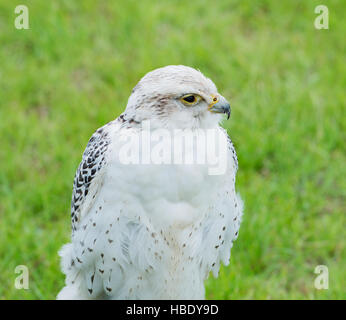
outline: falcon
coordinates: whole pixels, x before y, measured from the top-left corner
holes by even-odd
[[[89,140],[74,178],[71,208],[72,229],[71,242],[63,246],[60,251],[62,272],[66,275],[65,285],[59,293],[57,299],[205,299],[204,282],[211,272],[216,278],[221,264],[228,265],[233,241],[237,239],[243,210],[243,202],[235,190],[235,181],[238,163],[234,147],[226,131],[218,124],[226,117],[230,117],[230,105],[224,97],[219,94],[214,83],[199,71],[190,67],[178,65],[159,68],[147,73],[133,89],[124,112],[117,118],[97,130]],[[152,159],[155,150],[144,146],[143,133],[165,133],[164,146],[185,129],[199,137],[213,129],[225,138],[227,166],[222,174],[210,174],[208,163],[160,162],[156,161],[142,162],[143,158]],[[164,150],[178,149],[187,152],[195,148],[173,148],[171,143],[167,148],[155,153],[161,155]],[[138,161],[127,162],[123,159],[132,151]],[[128,143],[136,137],[140,138],[137,143]],[[150,123],[150,129],[144,128],[146,122]],[[207,148],[207,156],[211,151]]]

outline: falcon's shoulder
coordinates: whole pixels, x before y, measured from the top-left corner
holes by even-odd
[[[111,142],[111,133],[112,131],[119,121],[117,119],[108,123],[102,127],[96,130],[89,140],[85,150],[83,154],[82,159],[76,171],[73,184],[72,200],[71,205],[71,210],[72,230],[75,231],[81,218],[87,213],[86,211],[90,208],[102,183],[102,170],[105,166],[107,161],[106,157],[109,146]]]

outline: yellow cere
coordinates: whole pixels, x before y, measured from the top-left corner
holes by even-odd
[[[212,102],[209,104],[208,109],[211,109],[219,100],[219,98],[215,95],[211,95],[212,99]]]

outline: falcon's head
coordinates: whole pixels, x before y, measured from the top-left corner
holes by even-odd
[[[190,67],[179,65],[172,65],[153,70],[145,75],[134,88],[128,102],[126,109],[126,113],[132,116],[136,121],[149,120],[152,127],[180,128],[210,128],[216,126],[221,119],[221,114],[226,114],[229,119],[230,113],[230,106],[226,99],[218,93],[216,86],[210,79],[206,77],[199,71]]]

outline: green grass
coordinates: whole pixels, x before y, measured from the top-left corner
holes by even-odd
[[[345,253],[345,182],[346,82],[345,51],[346,9],[345,1],[264,1],[112,1],[112,5],[99,1],[21,1],[29,6],[31,30],[15,30],[14,25],[14,2],[8,0],[0,2],[0,299],[54,299],[64,282],[57,253],[61,245],[69,241],[70,231],[69,209],[73,176],[89,137],[95,129],[116,117],[123,111],[132,88],[143,75],[154,68],[170,64],[184,64],[198,68],[216,83],[221,93],[231,101],[233,115],[226,125],[237,149],[239,160],[237,187],[245,201],[245,213],[238,240],[233,247],[230,266],[222,268],[218,280],[210,277],[207,282],[207,299],[345,299],[346,260]],[[314,7],[322,2],[329,7],[329,30],[314,30]],[[25,264],[30,270],[30,290],[15,290],[15,266]],[[321,264],[329,267],[329,290],[314,289],[315,267]]]

